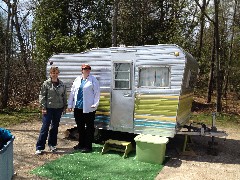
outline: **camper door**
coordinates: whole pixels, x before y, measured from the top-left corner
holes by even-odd
[[[125,60],[127,61],[113,61],[112,66],[112,76],[113,74],[112,82],[111,103],[111,118],[110,125],[111,129],[116,131],[133,132],[133,123],[134,101],[133,79],[133,61],[129,60]],[[117,57],[122,57],[121,55]]]

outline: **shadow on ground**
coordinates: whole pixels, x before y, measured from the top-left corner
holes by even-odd
[[[211,146],[212,144],[212,137],[206,136],[192,136],[192,140],[191,143],[188,143],[185,151],[183,151],[184,140],[184,136],[182,135],[176,135],[172,140],[171,138],[168,144],[167,143],[166,156],[170,157],[170,161],[166,164],[166,166],[175,167],[180,167],[182,163],[181,164],[182,160],[190,161],[205,162],[217,163],[230,164],[240,164],[240,151],[239,153],[240,142],[239,140],[220,138],[214,137],[215,146]]]

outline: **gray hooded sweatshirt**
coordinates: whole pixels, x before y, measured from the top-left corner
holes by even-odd
[[[66,87],[63,83],[63,82],[59,80],[59,85],[55,87],[51,81],[51,78],[50,78],[43,82],[40,92],[39,99],[40,106],[42,109],[51,108],[64,108],[64,110],[67,106],[67,96]]]

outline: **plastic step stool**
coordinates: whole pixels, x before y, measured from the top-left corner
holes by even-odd
[[[102,150],[102,154],[103,154],[109,151],[110,150],[124,152],[123,158],[126,158],[128,154],[128,153],[132,151],[132,146],[131,142],[123,141],[116,140],[110,139],[106,141],[105,142],[105,143]]]

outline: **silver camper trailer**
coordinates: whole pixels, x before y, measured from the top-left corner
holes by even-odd
[[[188,121],[191,111],[193,96],[193,87],[197,78],[198,68],[198,64],[192,56],[176,45],[166,45],[161,44],[157,45],[133,46],[124,47],[96,48],[83,53],[69,54],[64,53],[53,55],[49,60],[47,67],[47,73],[51,66],[58,66],[60,70],[59,78],[65,82],[69,92],[74,79],[81,74],[81,65],[84,63],[90,64],[92,68],[91,73],[99,80],[101,92],[100,103],[96,113],[95,125],[96,129],[103,129],[115,131],[126,132],[137,134],[148,134],[166,137],[174,137],[177,133]],[[74,122],[73,113],[68,113],[63,116],[61,121],[68,123]]]

